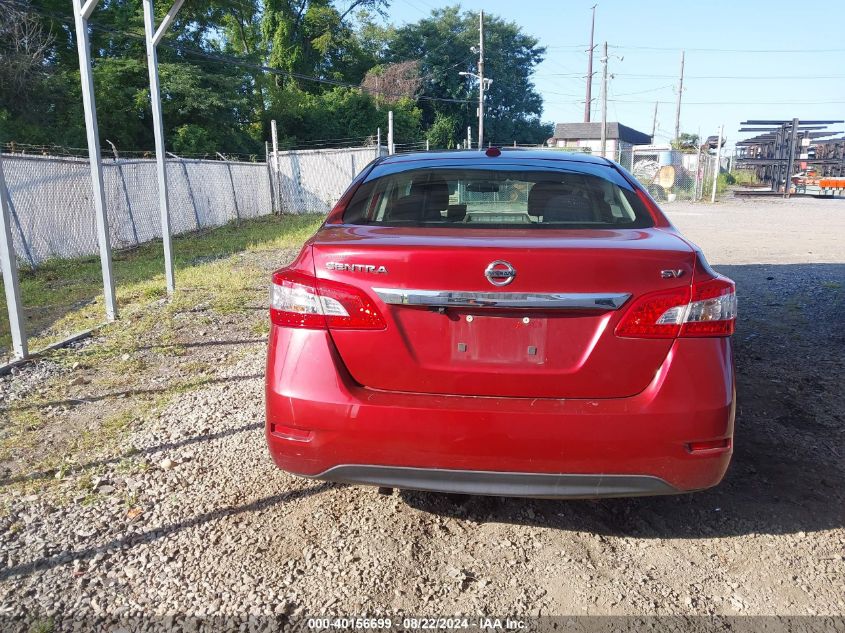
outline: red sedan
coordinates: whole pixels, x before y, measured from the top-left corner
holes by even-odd
[[[633,177],[616,164],[602,158],[548,151],[501,151],[494,148],[484,152],[450,152],[392,156],[376,160],[358,176],[292,265],[273,273],[266,381],[266,438],[277,466],[292,473],[325,480],[457,493],[558,498],[649,495],[701,490],[719,484],[731,458],[735,403],[732,340],[736,315],[735,283],[711,270],[699,249],[683,238]]]

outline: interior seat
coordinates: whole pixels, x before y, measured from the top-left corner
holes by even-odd
[[[566,183],[546,182],[541,182],[535,184],[530,190],[527,203],[528,214],[536,216],[542,216],[544,222],[562,222],[567,223],[590,222],[597,220],[594,206],[588,198],[576,193]]]
[[[567,223],[594,222],[597,218],[592,204],[590,200],[580,195],[570,193],[551,196],[546,200],[545,207],[542,215],[544,222],[560,222]]]
[[[448,183],[442,178],[435,177],[430,179],[416,181],[412,183],[409,194],[395,201],[388,210],[387,217],[388,221],[408,222],[431,221],[438,221],[443,219],[443,212],[449,208],[449,190]]]

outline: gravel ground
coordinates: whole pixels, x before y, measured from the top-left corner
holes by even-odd
[[[217,615],[213,629],[233,628],[253,617],[253,625],[309,614],[544,615],[845,615],[845,494],[843,490],[843,313],[845,202],[802,200],[731,201],[714,206],[676,204],[667,210],[680,229],[704,248],[712,265],[737,281],[741,318],[736,337],[739,400],[735,460],[724,483],[711,491],[675,497],[561,502],[378,491],[293,478],[273,468],[263,441],[263,343],[243,343],[238,357],[219,364],[212,381],[178,396],[130,430],[118,449],[62,475],[57,485],[33,492],[14,483],[55,474],[8,471],[1,494],[6,513],[0,518],[0,614],[7,629],[86,630],[108,618],[136,618],[160,628],[197,626],[185,618]],[[44,361],[0,383],[8,401],[61,369]],[[264,317],[251,313],[221,321],[216,332],[221,341],[252,320]],[[213,340],[188,354],[220,354]],[[288,253],[267,260],[267,271],[287,257]]]

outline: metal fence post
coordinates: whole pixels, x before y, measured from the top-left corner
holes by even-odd
[[[693,195],[693,201],[697,202],[699,198],[699,190],[701,178],[703,174],[702,157],[702,147],[699,137],[696,164],[696,171]]]
[[[193,211],[197,230],[202,229],[202,223],[200,218],[198,206],[196,200],[186,164],[186,160],[171,152],[166,152],[166,156],[168,156],[172,159],[178,161],[182,171]]]
[[[8,202],[10,198],[7,190],[2,167],[2,160],[0,157],[0,260],[12,340],[13,352],[16,358],[21,359],[28,357],[28,342],[25,327],[25,323],[20,294],[17,265],[12,237],[10,211]]]
[[[388,138],[387,140],[388,154],[391,155],[395,153],[394,133],[393,120],[393,112],[392,110],[388,112]]]
[[[238,202],[237,191],[235,186],[232,172],[231,165],[227,162],[226,164],[232,192],[233,201],[237,223],[240,224],[241,217],[240,216],[240,211]]]
[[[20,220],[16,212],[15,206],[7,189],[6,194],[6,201],[11,217],[12,222],[14,223],[21,241],[21,243],[24,253],[24,255],[32,268],[35,268],[36,262],[27,241],[26,236],[21,225]]]
[[[711,194],[711,203],[715,203],[717,190],[718,178],[720,170],[721,149],[723,133],[723,125],[720,125],[717,144],[715,161],[713,179],[713,188]]]
[[[276,197],[278,209],[278,213],[281,214],[283,210],[281,183],[281,176],[279,155],[277,125],[275,120],[271,120],[271,137],[273,153],[273,167],[275,172],[276,182]]]
[[[157,45],[185,0],[177,0],[156,30],[153,0],[143,0],[148,69],[150,80],[150,91],[156,152],[156,156],[163,248],[165,264],[165,275],[168,294],[173,294],[175,287],[175,280],[173,263],[170,220],[163,124],[157,56]]]
[[[271,202],[271,213],[275,214],[278,213],[276,202],[276,197],[274,189],[272,169],[270,159],[269,143],[265,140],[265,164],[267,171],[268,182]]]
[[[88,20],[96,5],[98,0],[86,0],[84,7],[81,0],[74,0],[73,2],[84,112],[86,127],[95,212],[103,281],[106,315],[108,321],[118,318],[111,258],[111,246],[109,236],[109,226],[105,203],[103,172],[100,153],[100,147],[88,30]]]

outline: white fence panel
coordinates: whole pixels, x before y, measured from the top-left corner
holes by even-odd
[[[88,161],[84,159],[3,154],[3,161],[12,207],[12,225],[15,250],[19,260],[33,267],[51,258],[70,258],[96,254],[98,250]],[[256,217],[272,213],[269,177],[266,164],[178,159],[169,159],[167,163],[172,231],[176,234],[222,225],[233,220]],[[116,248],[126,248],[161,237],[161,228],[155,160],[144,159],[104,161],[104,182],[112,245]]]
[[[223,225],[233,220],[252,218],[272,213],[270,172],[277,192],[278,208],[283,213],[327,213],[340,197],[354,177],[378,155],[377,147],[369,147],[279,152],[277,160],[271,160],[271,170],[263,163],[177,159],[167,159],[172,231],[177,234]],[[12,228],[15,248],[19,261],[34,267],[49,259],[95,255],[98,251],[88,160],[79,158],[3,154],[3,160],[12,206]],[[161,229],[155,161],[150,159],[104,160],[104,181],[112,247],[119,249],[133,246],[161,237]]]
[[[282,212],[294,214],[313,213],[325,214],[331,209],[354,178],[366,165],[378,156],[376,145],[371,147],[278,152],[277,160],[271,160],[271,166],[274,172],[278,176],[275,180]],[[278,173],[274,171],[278,163]]]

